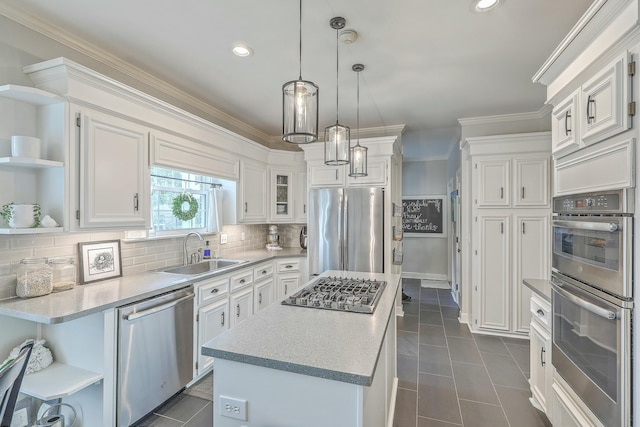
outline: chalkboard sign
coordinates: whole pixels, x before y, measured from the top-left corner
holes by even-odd
[[[425,196],[418,198],[403,198],[403,233],[421,235],[425,237],[431,236],[446,237],[446,232],[444,218],[444,213],[446,210],[445,202],[446,196]]]

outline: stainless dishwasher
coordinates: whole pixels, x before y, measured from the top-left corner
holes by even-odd
[[[116,414],[119,427],[130,426],[180,390],[193,378],[193,287],[189,286],[128,305],[117,309],[118,321],[117,374],[117,397]]]

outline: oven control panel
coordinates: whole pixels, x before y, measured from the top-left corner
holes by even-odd
[[[588,213],[595,214],[604,214],[629,213],[633,211],[632,205],[629,205],[627,198],[630,193],[625,190],[623,190],[609,192],[593,193],[572,195],[557,197],[553,199],[553,213],[574,214]]]

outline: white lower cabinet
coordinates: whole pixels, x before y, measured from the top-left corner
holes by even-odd
[[[272,277],[264,280],[254,283],[254,313],[255,313],[271,304],[274,300],[274,281]]]
[[[198,341],[196,356],[197,357],[196,370],[198,376],[208,370],[213,364],[213,358],[207,356],[203,356],[199,350],[203,344],[225,331],[229,328],[229,302],[227,297],[221,300],[207,305],[198,309],[197,313],[198,325],[197,339]]]
[[[552,367],[551,362],[551,338],[550,331],[546,330],[536,321],[532,321],[530,331],[530,384],[532,396],[531,399],[533,406],[546,413],[549,418],[550,408],[548,404],[550,392]]]
[[[276,299],[280,301],[300,288],[301,282],[300,274],[301,270],[301,258],[293,258],[289,259],[281,259],[276,262],[277,280]]]
[[[230,311],[231,309],[230,327],[233,327],[253,315],[253,287],[248,287],[248,288],[235,292],[230,295]]]

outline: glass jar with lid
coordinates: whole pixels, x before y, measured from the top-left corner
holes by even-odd
[[[26,258],[20,261],[17,271],[17,279],[16,294],[20,297],[24,298],[41,296],[51,293],[53,288],[52,280],[53,272],[52,268],[48,265],[45,258]]]
[[[76,285],[76,267],[74,263],[74,258],[70,257],[62,257],[60,258],[52,258],[48,260],[49,264],[52,268],[53,277],[52,280],[53,292],[56,292],[71,289]]]

